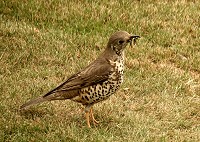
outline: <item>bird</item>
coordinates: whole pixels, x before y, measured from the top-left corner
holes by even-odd
[[[90,121],[91,119],[94,125],[99,123],[94,117],[92,108],[94,104],[106,100],[118,90],[123,81],[124,65],[124,57],[125,59],[124,50],[129,43],[132,48],[132,39],[135,43],[136,38],[137,39],[141,37],[137,35],[132,35],[125,31],[117,31],[111,35],[109,39],[106,47],[104,51],[92,62],[87,66],[75,74],[70,77],[64,82],[44,95],[37,98],[31,100],[21,106],[20,110],[26,109],[33,105],[48,101],[59,100],[64,100],[68,99],[81,104],[85,106],[84,113],[85,111],[86,122],[88,127],[91,128]]]

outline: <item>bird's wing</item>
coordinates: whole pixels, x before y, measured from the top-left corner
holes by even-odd
[[[79,89],[99,83],[103,82],[108,79],[109,74],[112,72],[112,67],[113,67],[108,60],[104,59],[106,60],[97,60],[88,66],[83,70],[72,76],[66,81],[54,89],[49,92],[45,95],[43,97],[49,96],[51,94],[59,92],[76,90]],[[71,96],[71,97],[75,97],[77,95],[79,94],[74,94],[75,96]]]

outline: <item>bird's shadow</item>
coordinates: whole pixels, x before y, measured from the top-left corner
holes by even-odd
[[[20,115],[26,119],[32,119],[33,120],[39,117],[39,118],[43,118],[45,115],[49,114],[49,112],[45,110],[36,109],[34,108],[29,108],[31,109],[24,110],[20,110],[18,111]]]
[[[45,118],[46,116],[48,117],[49,115],[53,115],[52,112],[51,112],[47,109],[31,108],[23,110],[18,110],[19,115],[25,119],[29,120],[33,120],[34,121],[41,118]],[[99,124],[94,125],[91,120],[91,126],[93,129],[100,128],[108,128],[109,125],[111,127],[115,123],[113,119],[105,116],[96,114],[95,117],[99,122]],[[68,120],[75,122],[74,125],[76,125],[81,128],[88,128],[86,123],[84,119],[84,113],[83,115],[82,113],[77,115],[73,116],[75,115],[70,115],[66,118],[68,118]]]

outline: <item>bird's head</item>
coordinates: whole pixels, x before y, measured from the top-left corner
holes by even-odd
[[[138,38],[140,38],[140,36],[134,35],[132,35],[125,31],[120,31],[116,32],[112,35],[111,36],[109,39],[107,46],[107,48],[109,48],[113,50],[118,54],[122,54],[121,53],[123,50],[127,45],[128,44],[130,44],[132,47],[132,40],[134,40],[134,41]]]

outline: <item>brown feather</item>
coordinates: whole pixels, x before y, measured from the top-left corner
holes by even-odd
[[[112,67],[109,62],[105,59],[98,59],[92,63],[83,70],[76,74],[72,76],[66,81],[54,89],[49,92],[45,95],[42,97],[46,97],[54,93],[57,93],[64,94],[60,92],[64,92],[66,98],[72,98],[78,95],[78,93],[76,94],[74,93],[73,95],[69,93],[69,97],[67,97],[67,93],[68,91],[79,90],[88,86],[103,82],[108,79],[108,75],[111,73],[111,69]],[[58,97],[56,94],[56,98]]]

